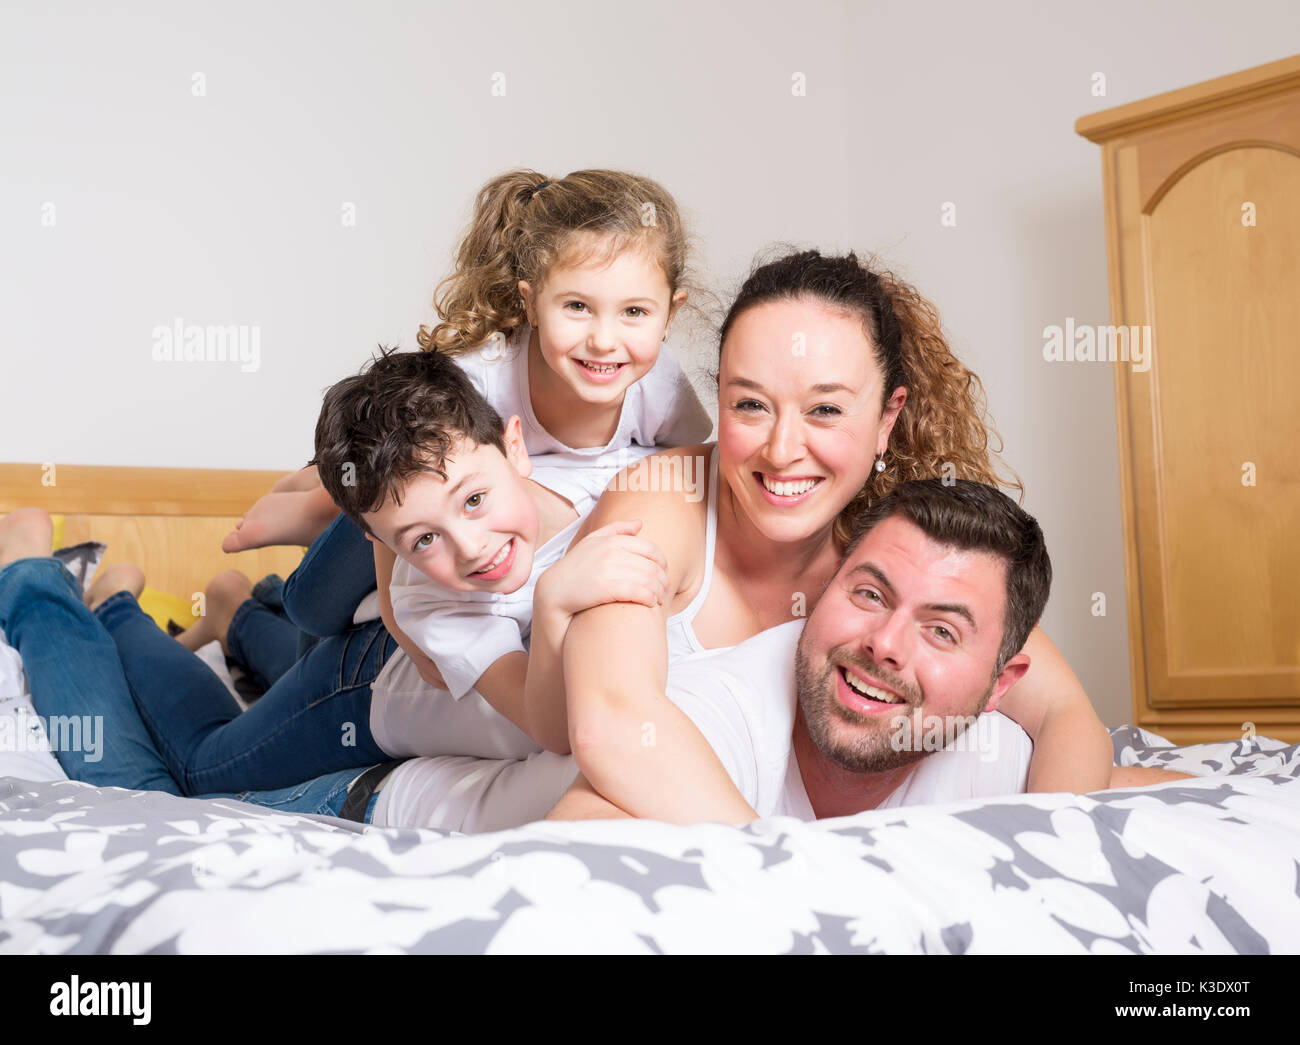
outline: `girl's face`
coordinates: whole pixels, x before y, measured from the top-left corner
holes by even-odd
[[[906,396],[906,389],[894,389],[882,413],[883,379],[867,336],[857,318],[829,308],[813,299],[768,302],[745,311],[731,326],[720,361],[718,441],[721,471],[736,506],[765,538],[778,542],[793,542],[814,537],[828,529],[869,478],[877,455],[883,453]]]
[[[603,406],[620,403],[627,389],[654,367],[668,325],[687,294],[682,290],[673,296],[661,268],[646,252],[625,250],[609,260],[597,259],[574,265],[555,265],[539,288],[520,280],[519,287],[530,323],[536,331],[542,358],[553,373],[584,403]]]

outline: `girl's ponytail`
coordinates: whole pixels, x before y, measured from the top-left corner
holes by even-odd
[[[441,321],[431,329],[421,326],[417,339],[421,348],[455,355],[470,351],[494,333],[511,331],[523,321],[525,314],[519,291],[515,249],[526,209],[539,188],[548,180],[533,170],[515,170],[492,179],[477,193],[472,220],[457,253],[454,272],[436,286],[434,304]]]
[[[422,348],[456,355],[471,351],[497,332],[509,333],[527,319],[518,285],[525,280],[537,291],[558,261],[573,263],[630,250],[646,250],[658,262],[672,294],[685,287],[688,240],[676,202],[657,182],[628,172],[604,170],[578,170],[553,183],[533,170],[520,169],[493,178],[478,193],[470,225],[457,252],[454,273],[437,285],[434,304],[441,321],[432,328],[422,327],[417,338]]]

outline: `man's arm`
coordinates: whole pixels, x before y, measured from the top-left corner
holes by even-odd
[[[1034,742],[1028,782],[1029,792],[1065,792],[1086,793],[1108,787],[1113,763],[1113,744],[1076,676],[1050,639],[1036,626],[1022,650],[1031,659],[1028,671],[1003,697],[997,708],[1019,724]]]

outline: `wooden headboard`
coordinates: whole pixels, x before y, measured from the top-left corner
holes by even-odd
[[[301,548],[270,548],[227,555],[219,544],[243,514],[284,473],[269,471],[85,466],[78,465],[0,464],[0,514],[31,505],[65,517],[62,543],[70,545],[93,539],[108,545],[103,565],[125,561],[140,565],[150,586],[189,601],[194,593],[202,591],[213,576],[226,569],[239,569],[254,581],[271,572],[286,578],[303,556]]]

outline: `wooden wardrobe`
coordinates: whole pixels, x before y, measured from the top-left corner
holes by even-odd
[[[1300,60],[1297,56],[1084,117],[1075,131],[1102,147],[1111,325],[1151,330],[1150,368],[1114,363],[1135,722],[1180,743],[1260,735],[1300,742]]]

